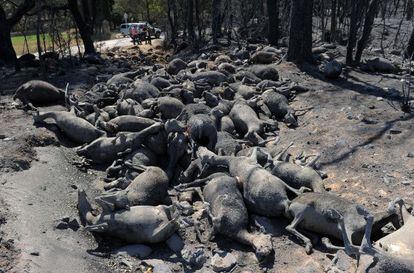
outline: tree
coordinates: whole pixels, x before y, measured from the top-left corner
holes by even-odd
[[[357,34],[364,9],[367,0],[351,0],[351,10],[350,19],[349,34],[347,47],[346,58],[346,64],[348,65],[352,65],[354,64],[353,57],[353,51],[357,41]]]
[[[312,61],[312,26],[313,4],[313,0],[292,0],[291,15],[290,27],[289,44],[287,56],[287,60],[296,62],[297,63],[301,63],[305,61]]]
[[[85,54],[92,54],[96,53],[93,42],[92,38],[93,30],[93,23],[91,13],[90,6],[87,0],[81,0],[83,15],[80,11],[77,0],[68,0],[68,7],[72,14],[76,24],[79,30],[80,35],[84,45]]]
[[[405,57],[411,60],[413,58],[414,50],[414,28],[410,36],[410,39],[409,39],[407,48],[406,48],[404,53]]]
[[[187,31],[189,40],[192,46],[196,46],[196,40],[194,28],[194,9],[193,0],[187,0]]]
[[[168,10],[167,12],[171,30],[171,39],[170,43],[175,47],[177,46],[176,37],[177,39],[177,24],[176,11],[176,7],[175,0],[167,0],[167,4]]]
[[[220,14],[221,0],[212,0],[212,10],[211,8],[212,16],[212,26],[213,42],[214,44],[218,44],[218,38],[220,34],[221,30],[220,32],[221,25],[220,22],[221,18]]]
[[[276,45],[278,44],[279,36],[279,20],[278,15],[279,17],[278,6],[278,0],[267,0],[267,4],[268,22],[268,42],[272,45]]]
[[[354,64],[359,64],[362,56],[363,51],[367,45],[373,26],[374,20],[378,10],[380,2],[380,0],[372,0],[369,6],[367,13],[365,17],[364,25],[362,35],[358,42],[357,46],[357,50],[355,56]]]
[[[13,47],[11,37],[11,30],[14,25],[16,25],[27,12],[34,8],[35,4],[35,0],[25,0],[21,4],[17,6],[16,10],[9,19],[8,17],[7,19],[6,12],[1,4],[0,7],[0,60],[4,62],[7,66],[14,66],[17,70],[21,70],[18,64],[17,59],[16,53]]]
[[[331,18],[330,35],[330,42],[334,42],[336,41],[337,23],[337,0],[332,0],[331,5]]]

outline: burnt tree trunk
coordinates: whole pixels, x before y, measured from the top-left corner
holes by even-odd
[[[287,56],[287,61],[292,61],[298,63],[302,63],[306,61],[312,61],[312,26],[313,4],[313,0],[292,0],[291,16],[290,29],[289,42],[289,46]]]
[[[354,64],[359,64],[362,56],[363,51],[367,45],[373,26],[374,20],[378,10],[380,2],[380,0],[372,0],[370,4],[365,18],[363,30],[362,35],[358,42],[357,48],[354,61]]]
[[[267,4],[268,22],[268,40],[269,44],[273,45],[277,45],[278,44],[279,36],[279,23],[278,0],[267,0]]]
[[[19,22],[26,12],[30,11],[35,5],[35,0],[26,0],[18,6],[14,14],[9,18],[7,18],[6,14],[2,6],[0,4],[0,61],[4,62],[8,66],[13,67],[13,65],[18,72],[20,69],[17,59],[17,56],[12,44],[11,35],[11,30],[13,26]]]
[[[195,48],[197,47],[196,42],[195,32],[194,27],[194,9],[193,0],[187,0],[187,31],[190,44]]]
[[[359,27],[359,25],[363,11],[364,5],[365,0],[352,0],[351,3],[351,11],[350,20],[349,33],[347,49],[346,56],[346,64],[349,65],[353,65],[353,53],[355,46],[357,42],[357,34]]]
[[[86,18],[83,18],[78,6],[77,1],[78,0],[68,0],[68,6],[71,13],[79,30],[80,35],[84,45],[85,53],[86,54],[95,54],[96,52],[94,46],[92,37],[93,31],[93,24],[88,24]]]
[[[171,30],[171,40],[170,42],[175,48],[177,44],[176,39],[177,34],[176,29],[176,22],[175,11],[176,7],[175,4],[175,0],[167,0],[168,14],[168,19],[170,24]]]
[[[4,62],[7,66],[16,66],[17,64],[17,57],[11,41],[11,29],[7,22],[5,13],[1,6],[0,7],[0,61]]]
[[[405,57],[411,60],[413,58],[414,50],[414,28],[413,30],[410,37],[407,48],[406,49],[404,53]]]
[[[221,31],[220,30],[221,26],[220,21],[221,20],[220,13],[221,0],[213,0],[212,3],[212,11],[211,9],[212,15],[212,28],[213,42],[214,44],[218,44],[218,38],[220,34]]]
[[[413,4],[413,0],[409,0],[407,1],[406,10],[406,20],[409,21],[412,19],[413,15],[413,10],[414,6]]]
[[[146,7],[146,18],[147,22],[151,22],[150,15],[149,1],[147,0],[145,1]]]
[[[332,0],[331,5],[331,21],[330,32],[330,36],[331,42],[335,42],[336,41],[337,23],[337,0]]]

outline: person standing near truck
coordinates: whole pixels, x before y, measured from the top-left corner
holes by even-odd
[[[139,40],[137,26],[133,26],[130,30],[130,35],[133,41],[134,46],[135,45],[137,41],[138,40]],[[139,41],[137,42],[139,43]]]
[[[143,35],[145,40],[145,44],[152,44],[151,41],[151,36],[149,28],[146,24],[143,29],[143,34],[145,35]]]

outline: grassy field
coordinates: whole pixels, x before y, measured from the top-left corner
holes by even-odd
[[[12,42],[17,55],[21,55],[25,53],[27,53],[27,49],[26,49],[24,36],[16,36],[12,37]],[[27,42],[29,49],[29,53],[33,53],[37,52],[37,44],[36,35],[28,35],[29,36],[26,36]],[[52,47],[51,39],[49,35],[45,34],[45,38],[46,46],[48,49]],[[42,48],[43,48],[43,37],[41,34],[40,39],[40,40]]]
[[[28,52],[25,44],[25,40],[24,36],[15,36],[13,37],[12,38],[12,43],[17,55],[22,55]],[[27,35],[26,38],[30,54],[31,53],[37,53],[38,49],[37,48],[37,42],[36,35],[34,34],[32,35]],[[52,41],[51,37],[47,34],[46,33],[44,37],[45,38],[46,48],[47,51],[52,49]],[[68,35],[65,31],[62,36],[63,40],[62,43],[66,43],[68,39]],[[76,33],[72,33],[71,36],[72,39],[71,44],[72,46],[76,46],[76,41],[74,40],[75,34]],[[44,52],[44,48],[43,35],[40,35],[40,38],[41,46]],[[118,33],[112,33],[110,39],[114,39],[117,38]],[[58,47],[59,46],[55,44],[55,51]],[[82,44],[82,42],[80,39],[79,43]],[[99,41],[96,38],[95,41]]]

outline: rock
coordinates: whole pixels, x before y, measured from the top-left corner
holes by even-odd
[[[58,222],[55,226],[55,228],[61,230],[68,229],[69,225],[68,227],[68,223],[62,221]]]
[[[353,259],[346,254],[343,250],[339,250],[336,254],[333,260],[328,272],[355,272],[356,269],[354,263]]]
[[[80,226],[77,220],[76,219],[70,220],[70,218],[66,216],[57,221],[57,225],[56,223],[55,228],[56,229],[62,230],[70,228],[71,229],[74,231],[76,231],[78,230]]]
[[[164,261],[157,259],[150,259],[142,262],[142,264],[144,264],[151,267],[153,269],[144,271],[143,272],[162,273],[172,273],[172,272],[168,266]]]
[[[230,270],[235,266],[237,262],[235,256],[230,253],[225,252],[223,253],[217,253],[212,257],[211,262],[212,267],[215,272],[229,271]]]
[[[152,250],[151,248],[145,245],[141,244],[131,244],[133,245],[128,245],[117,249],[112,253],[116,256],[129,256],[136,257],[142,259],[146,258],[147,257],[151,254]]]
[[[187,68],[187,64],[181,59],[177,58],[173,60],[167,65],[166,71],[171,74],[175,75],[182,70]]]
[[[412,152],[408,152],[407,157],[412,158],[414,158],[414,151],[410,151]]]
[[[179,237],[175,232],[166,242],[167,245],[170,249],[176,253],[180,253],[181,251],[184,247],[184,243],[181,237]]]
[[[78,219],[74,219],[68,222],[68,227],[73,230],[76,231],[80,228],[80,226],[77,220]]]
[[[325,77],[331,79],[338,79],[342,72],[342,65],[338,62],[336,60],[332,60],[325,65],[323,71]]]
[[[37,251],[33,251],[29,253],[31,254],[30,255],[34,256],[38,256],[41,254]]]
[[[400,182],[404,185],[410,185],[411,183],[411,181],[407,180]]]
[[[202,248],[199,248],[195,250],[190,250],[189,248],[185,248],[181,251],[181,255],[182,257],[187,263],[196,267],[201,267],[207,260],[207,256]]]

